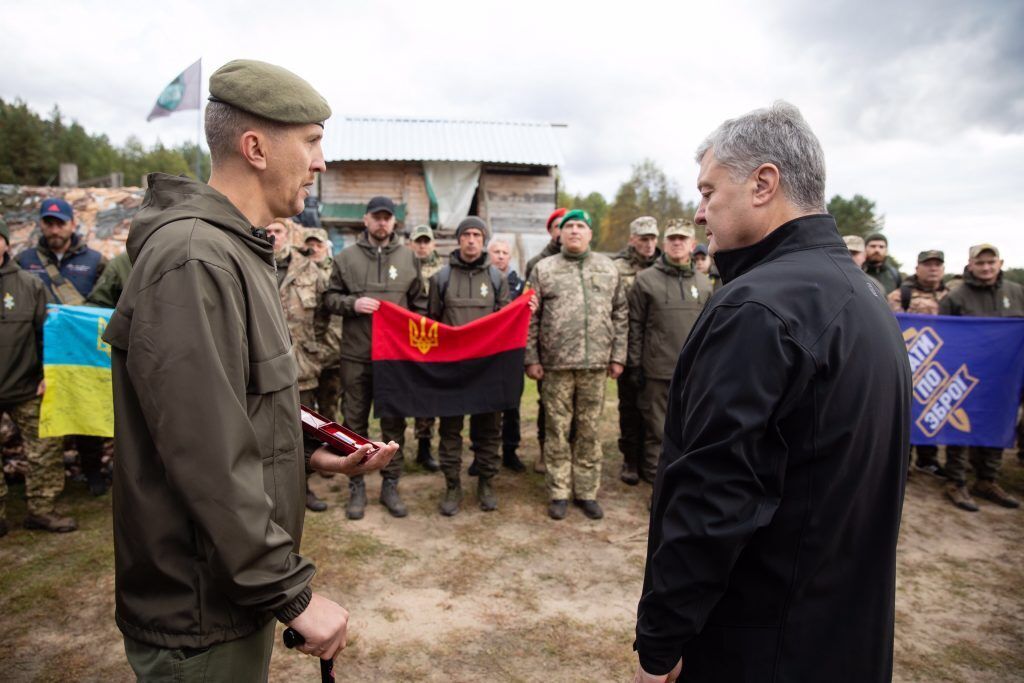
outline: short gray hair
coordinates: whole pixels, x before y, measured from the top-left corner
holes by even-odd
[[[207,104],[205,115],[205,134],[212,162],[216,163],[238,153],[237,146],[239,137],[247,130],[262,130],[272,135],[279,131],[283,125],[249,113],[223,102],[212,101]]]
[[[824,155],[819,141],[802,116],[798,108],[780,99],[767,108],[757,109],[737,118],[727,120],[702,142],[696,152],[696,159],[699,164],[707,152],[712,149],[716,160],[731,171],[730,175],[737,180],[745,178],[763,163],[772,163],[780,170],[780,185],[788,199],[802,210],[823,212],[825,208],[825,168]]]

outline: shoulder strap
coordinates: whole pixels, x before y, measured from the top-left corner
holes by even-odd
[[[900,290],[900,299],[901,307],[904,312],[908,311],[912,298],[912,292],[913,288],[912,285],[906,283],[901,285]]]
[[[498,294],[503,276],[494,265],[489,265],[489,272],[492,285],[492,294],[494,300],[493,307],[494,312],[498,310]]]
[[[44,266],[51,281],[53,291],[55,296],[61,304],[68,305],[84,305],[85,299],[71,283],[64,279],[56,265],[37,247],[37,254],[41,262]]]

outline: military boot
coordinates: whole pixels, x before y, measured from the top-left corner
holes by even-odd
[[[564,520],[567,514],[568,500],[562,499],[550,500],[548,512],[549,517],[555,520]]]
[[[43,514],[37,514],[29,513],[26,517],[23,523],[24,528],[28,529],[43,530],[51,532],[62,533],[74,531],[77,529],[77,524],[74,518],[67,516],[61,516],[54,512]]]
[[[444,516],[454,516],[460,511],[460,504],[463,496],[460,479],[451,480],[446,480],[446,489],[444,498],[440,505],[440,513]]]
[[[316,512],[322,512],[326,510],[328,506],[326,502],[321,499],[311,490],[307,483],[306,494],[306,508],[311,511]]]
[[[480,477],[478,481],[478,487],[477,494],[480,509],[484,511],[493,511],[497,509],[497,500],[492,488],[490,478],[484,477]]]
[[[976,512],[980,510],[969,494],[965,484],[954,482],[947,482],[945,489],[946,495],[956,507],[966,511]]]
[[[397,479],[384,479],[383,482],[379,502],[385,506],[393,517],[400,518],[407,516],[408,512],[406,507],[401,498],[398,491],[398,483]]]
[[[575,499],[574,504],[581,508],[585,516],[593,520],[601,519],[604,515],[603,510],[600,505],[596,500],[585,500]]]
[[[91,495],[98,497],[104,495],[107,491],[109,487],[106,479],[103,475],[102,472],[97,470],[98,471],[91,471],[86,474],[87,487]]]
[[[624,461],[621,469],[620,480],[628,485],[633,486],[638,484],[640,480],[640,477],[635,464],[629,461]]]
[[[349,484],[349,499],[346,508],[346,515],[349,520],[358,520],[364,517],[366,502],[366,498],[365,483],[362,477],[358,479],[350,479]]]
[[[1005,491],[995,481],[979,480],[976,483],[971,492],[976,496],[984,498],[1003,507],[1010,508],[1016,508],[1020,507],[1020,502]]]
[[[418,441],[418,448],[416,462],[426,470],[430,472],[437,472],[440,468],[439,464],[436,459],[432,456],[431,449],[431,443],[429,438],[420,438]]]
[[[479,476],[479,469],[477,460],[475,456],[472,461],[468,468],[467,472],[469,476],[475,477]]]
[[[526,471],[526,466],[520,459],[517,454],[515,448],[505,449],[503,451],[502,463],[504,467],[514,472],[520,473]]]

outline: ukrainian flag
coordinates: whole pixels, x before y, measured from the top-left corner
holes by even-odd
[[[43,358],[46,387],[42,402],[39,429],[40,437],[54,437],[72,434],[112,437],[114,433],[110,346],[101,338],[114,309],[80,306],[49,305],[47,318],[44,327]]]

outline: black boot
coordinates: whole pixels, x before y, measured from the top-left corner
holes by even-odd
[[[363,518],[365,511],[366,501],[365,481],[361,478],[349,480],[349,499],[346,508],[346,515],[349,520],[358,520]]]
[[[594,520],[601,519],[604,515],[603,510],[596,500],[583,500],[577,499],[573,501],[577,506],[581,508],[586,517]]]
[[[475,456],[469,467],[467,472],[471,476],[475,477],[479,476],[479,472],[477,460]]]
[[[503,456],[502,461],[505,468],[517,473],[521,473],[526,470],[526,466],[519,458],[514,448],[503,450]]]
[[[490,478],[484,477],[480,477],[478,481],[478,490],[477,494],[480,509],[484,511],[493,511],[497,509],[497,500],[490,483]]]
[[[382,486],[379,502],[385,506],[393,517],[400,518],[407,516],[408,512],[398,492],[398,481],[395,479],[383,479]]]
[[[632,486],[638,484],[640,480],[639,474],[635,465],[635,464],[629,461],[624,461],[622,467],[620,475],[620,479],[622,482]]]
[[[306,494],[306,508],[311,511],[316,512],[322,512],[326,510],[328,506],[326,502],[321,499],[311,490],[307,483]]]
[[[100,470],[86,472],[86,476],[87,486],[90,494],[97,497],[105,494],[108,489],[108,485],[106,479]]]
[[[453,516],[458,514],[463,494],[462,493],[460,480],[446,480],[446,490],[444,498],[440,505],[440,513],[444,516]]]
[[[565,519],[567,512],[568,500],[562,499],[550,500],[548,511],[548,516],[555,520],[561,520]]]
[[[440,468],[439,464],[436,459],[432,456],[431,449],[431,443],[429,438],[420,438],[418,441],[418,448],[416,462],[426,470],[430,472],[437,472]]]

